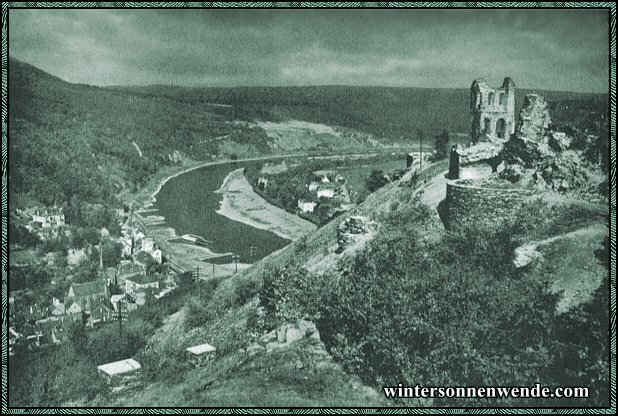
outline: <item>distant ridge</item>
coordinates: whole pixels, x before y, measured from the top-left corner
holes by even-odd
[[[205,160],[221,154],[266,155],[275,150],[265,131],[256,123],[260,121],[278,122],[296,120],[322,124],[338,128],[356,143],[370,135],[383,143],[415,144],[421,132],[430,141],[445,128],[452,133],[467,134],[470,125],[468,89],[447,89],[341,86],[285,87],[186,87],[164,86],[126,87],[100,87],[70,83],[17,59],[8,58],[9,155],[11,172],[10,192],[30,194],[30,203],[62,203],[75,195],[92,202],[97,202],[144,184],[151,175],[172,162],[171,154],[180,154],[182,159]],[[573,116],[568,100],[588,100],[587,108],[607,108],[608,95],[538,91],[550,102],[563,101],[564,105],[552,110],[552,121],[568,122]],[[307,137],[302,149],[321,148],[323,142],[318,135]],[[528,90],[516,90],[516,104],[520,104]]]

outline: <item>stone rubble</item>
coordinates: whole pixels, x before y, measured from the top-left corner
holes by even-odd
[[[264,352],[269,353],[276,350],[288,347],[291,344],[305,338],[309,338],[320,341],[320,335],[316,325],[312,322],[304,319],[300,319],[295,323],[286,323],[268,333],[261,336],[257,341],[252,343],[245,349],[245,353],[250,357]]]
[[[362,241],[366,239],[367,235],[374,233],[377,230],[378,226],[377,222],[371,220],[367,217],[361,216],[352,216],[345,219],[337,228],[337,239],[338,247],[337,252],[339,253],[343,252],[346,248],[354,244]]]

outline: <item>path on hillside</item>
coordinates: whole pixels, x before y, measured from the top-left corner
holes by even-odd
[[[592,300],[594,293],[602,283],[604,275],[607,271],[595,256],[596,250],[601,249],[603,237],[607,235],[609,231],[607,227],[601,223],[597,223],[583,227],[579,229],[522,245],[515,250],[516,257],[515,262],[525,259],[529,262],[536,258],[541,259],[543,255],[536,249],[542,246],[547,245],[560,241],[573,241],[565,246],[564,259],[558,264],[553,264],[549,271],[543,267],[541,272],[546,274],[543,278],[549,279],[551,293],[562,293],[556,304],[556,312],[559,314],[567,312],[578,305]]]
[[[534,259],[539,257],[542,255],[537,250],[539,246],[550,244],[559,240],[567,238],[580,237],[585,237],[604,232],[605,227],[601,224],[592,224],[573,231],[564,233],[541,240],[534,241],[520,245],[515,250],[515,258],[513,261],[516,267],[522,267],[527,265]]]

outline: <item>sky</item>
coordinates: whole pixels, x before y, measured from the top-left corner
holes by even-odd
[[[246,86],[331,85],[468,88],[474,79],[481,77],[498,87],[506,76],[510,76],[518,87],[577,92],[608,92],[609,32],[608,14],[606,10],[420,9],[304,9],[123,9],[9,9],[9,56],[26,62],[70,82],[101,86],[116,85]]]

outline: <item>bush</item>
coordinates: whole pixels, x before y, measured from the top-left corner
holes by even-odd
[[[184,321],[187,328],[193,328],[201,326],[215,318],[215,311],[206,304],[201,303],[196,300],[192,300],[187,303],[185,310],[185,316]]]
[[[523,385],[530,380],[553,381],[543,373],[552,359],[550,333],[554,322],[555,296],[548,295],[544,284],[526,276],[515,279],[511,259],[514,246],[508,229],[471,227],[432,242],[426,242],[417,227],[423,211],[407,210],[408,221],[403,215],[390,218],[391,224],[402,223],[400,233],[382,233],[348,265],[340,268],[342,277],[333,281],[328,290],[320,293],[317,324],[322,338],[333,356],[368,383],[379,386],[397,383],[435,385]],[[488,404],[471,400],[469,405]],[[406,213],[399,209],[389,215]],[[437,401],[441,406],[448,401]]]
[[[367,191],[371,193],[382,187],[386,185],[389,181],[382,171],[378,170],[372,170],[370,174],[365,183],[365,188],[366,186]]]
[[[283,323],[301,318],[315,319],[318,314],[319,304],[323,295],[323,291],[328,290],[330,283],[326,276],[312,274],[305,269],[297,266],[277,268],[265,274],[263,284],[259,293],[260,305],[264,310],[265,314],[264,320],[267,331]]]
[[[259,293],[261,286],[261,281],[249,278],[242,278],[237,281],[234,289],[235,295],[235,304],[239,306],[243,305]]]

